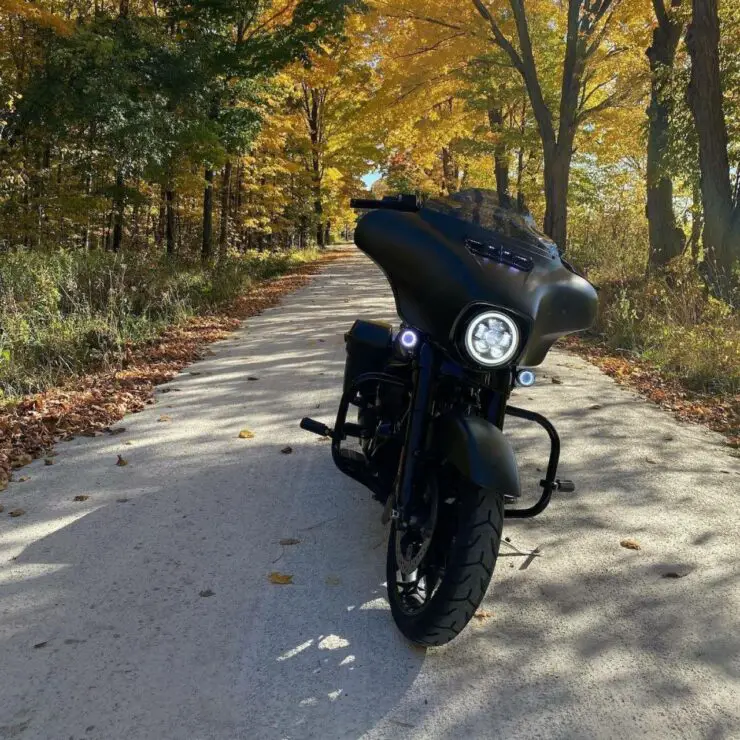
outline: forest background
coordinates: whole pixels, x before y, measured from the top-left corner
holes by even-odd
[[[356,215],[347,207],[352,196],[410,193],[433,198],[471,187],[495,188],[502,200],[528,212],[600,289],[601,307],[593,338],[603,350],[655,370],[689,394],[709,395],[736,411],[740,386],[740,56],[740,0],[412,0],[0,0],[0,392],[7,403],[98,367],[123,367],[133,348],[190,316],[217,310],[260,280],[311,260],[333,241],[350,240]]]

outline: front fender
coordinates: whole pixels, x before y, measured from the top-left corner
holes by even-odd
[[[435,421],[433,431],[433,447],[435,454],[458,470],[460,474],[482,488],[492,490],[503,495],[520,497],[520,485],[518,469],[512,447],[500,429],[481,417],[468,416],[458,413],[451,413],[440,417]]]

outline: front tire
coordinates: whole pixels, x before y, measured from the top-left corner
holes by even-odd
[[[424,646],[440,646],[454,639],[468,623],[482,602],[491,579],[499,551],[504,515],[504,501],[500,494],[477,487],[467,481],[459,483],[454,496],[440,502],[435,529],[427,555],[411,578],[401,575],[397,555],[397,521],[392,521],[387,554],[387,588],[392,615],[400,631],[412,642]]]

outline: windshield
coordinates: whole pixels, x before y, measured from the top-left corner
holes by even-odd
[[[474,188],[460,191],[443,198],[425,201],[424,208],[436,212],[450,215],[535,247],[551,247],[555,244],[537,229],[534,220],[528,211],[520,212],[512,205],[502,205],[495,190]]]

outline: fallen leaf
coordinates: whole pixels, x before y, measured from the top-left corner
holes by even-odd
[[[661,574],[661,578],[672,579],[677,579],[682,578],[688,575],[688,571],[679,572],[675,571],[669,571]]]
[[[189,374],[192,376],[198,376],[202,374],[201,372],[197,371],[191,371]]]
[[[126,497],[121,497],[116,499],[116,501],[119,503],[125,503],[129,501],[130,500]]]
[[[15,518],[15,517],[19,517],[25,514],[25,510],[19,508],[10,511],[8,516]]]
[[[647,463],[652,464],[657,464],[657,461],[654,459],[650,457],[646,457],[645,460]]]
[[[215,592],[210,589],[200,590],[199,595],[201,597],[209,597],[215,595]]]
[[[280,540],[279,539],[279,544],[285,546],[295,545],[300,543],[300,540],[296,538],[284,538]]]
[[[484,610],[480,609],[475,612],[474,617],[481,621],[488,619],[494,616],[493,612],[491,612]]]
[[[552,384],[562,384],[562,380],[559,378],[555,376],[554,375],[551,379]]]
[[[281,452],[283,454],[290,454],[294,451],[293,450],[291,446],[287,446],[283,448],[282,447]]]
[[[124,442],[124,445],[128,446],[132,446],[134,444],[133,441],[129,440]]]
[[[43,641],[33,645],[33,648],[38,649],[43,647],[47,645],[48,643],[48,641]]]
[[[239,432],[238,437],[238,438],[243,439],[251,439],[255,436],[253,432],[247,429],[244,429]]]
[[[172,417],[170,415],[164,414],[159,417],[157,421],[160,422],[170,422],[172,421]]]
[[[597,410],[602,408],[602,405],[597,403],[590,405],[589,408],[589,409],[593,410]]]
[[[54,459],[50,457],[48,457],[44,459],[44,463],[46,466],[50,466],[54,464]]]
[[[74,496],[73,501],[78,502],[82,502],[87,500],[91,497],[88,495],[81,494],[79,495]]]
[[[128,461],[119,454],[118,456],[117,454],[117,460],[116,465],[122,467],[128,465]]]
[[[332,586],[336,586],[341,584],[341,579],[337,576],[336,576],[331,575],[326,577],[325,582],[328,585]]]
[[[293,585],[293,575],[276,572],[271,572],[268,576],[268,580],[272,583],[278,585]]]
[[[640,544],[636,541],[632,539],[624,539],[620,541],[620,545],[624,548],[634,550],[640,550],[641,548]]]
[[[259,377],[257,376],[248,376],[247,379],[249,381],[255,381],[259,380]]]
[[[30,476],[22,476],[18,478],[18,482],[21,483],[30,480]]]
[[[126,431],[126,427],[117,427],[109,429],[109,434],[112,435],[118,435],[123,433]]]

